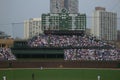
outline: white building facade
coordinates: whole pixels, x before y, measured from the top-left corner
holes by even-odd
[[[28,20],[25,20],[24,23],[24,39],[28,39],[40,34],[40,33],[44,33],[43,32],[41,28],[41,18],[32,18]]]
[[[108,12],[104,9],[106,8],[99,7],[96,7],[94,12],[93,15],[93,22],[92,20],[93,24],[92,22],[93,25],[92,26],[91,33],[95,36],[101,40],[104,40],[113,41],[117,40],[117,14],[112,12]]]
[[[50,13],[61,13],[62,8],[63,9],[65,9],[70,13],[78,13],[78,4],[79,6],[78,2],[79,4],[78,0],[50,0]]]

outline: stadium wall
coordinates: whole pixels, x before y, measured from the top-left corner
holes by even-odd
[[[58,61],[57,59],[57,61],[55,60],[51,61],[50,60],[46,61],[10,61],[0,62],[1,66],[0,64],[0,68],[40,68],[42,66],[44,68],[120,68],[120,61],[66,61],[62,60]]]

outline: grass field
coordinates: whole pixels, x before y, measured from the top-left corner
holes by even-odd
[[[101,76],[101,80],[120,80],[120,70],[110,69],[42,69],[44,70],[38,69],[1,69],[0,72],[0,80],[2,80],[2,76],[5,75],[6,75],[7,79],[8,80],[32,80],[32,73],[34,73],[34,77],[35,79],[33,80],[97,80],[97,76],[99,75]]]

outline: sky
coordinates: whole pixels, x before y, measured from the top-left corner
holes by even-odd
[[[8,34],[13,35],[11,36],[18,35],[22,34],[22,31],[20,31],[20,27],[23,26],[24,19],[25,20],[32,18],[37,18],[41,17],[41,14],[45,13],[49,13],[50,11],[49,6],[50,8],[50,0],[0,0],[0,31],[4,31]],[[118,18],[117,19],[120,24],[120,1],[120,0],[79,0],[79,12],[81,13],[85,13],[88,17],[92,16],[92,12],[93,12],[95,7],[98,6],[105,7],[107,12],[113,12],[117,13]],[[87,27],[90,28],[91,26],[91,21],[90,23],[91,19],[89,17],[87,23],[88,24]],[[120,29],[120,25],[119,23],[118,25],[118,29]],[[17,32],[18,34],[15,33]]]

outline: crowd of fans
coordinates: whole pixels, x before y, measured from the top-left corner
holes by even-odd
[[[5,60],[16,60],[15,56],[13,55],[10,48],[0,48],[0,61]]]
[[[83,46],[81,47],[86,46],[84,47],[89,46],[89,47],[96,46],[98,47],[107,46],[105,45],[109,46],[114,47],[114,46],[101,41],[96,39],[97,38],[89,36],[83,35],[85,36],[70,35],[61,35],[63,36],[57,35],[40,35],[38,36],[37,36],[32,39],[28,41],[28,45],[32,47],[70,47],[70,46],[75,47],[79,47]]]
[[[100,40],[98,40],[94,37],[93,36],[81,35],[83,36],[77,35],[41,35],[37,36],[28,41],[28,45],[31,47],[59,47],[57,48],[61,47],[66,48],[64,47],[69,47],[68,49],[64,49],[65,60],[120,60],[120,50],[116,49],[114,45],[112,45]],[[103,46],[107,46],[110,48],[101,49],[103,48],[99,49],[93,49],[96,47],[105,47]],[[90,48],[86,49],[82,48],[84,49],[79,49],[79,47],[95,47],[91,49]],[[72,47],[71,49],[69,48]],[[74,48],[77,47],[76,49]]]
[[[120,50],[112,49],[100,49],[102,50],[94,49],[65,49],[64,52],[65,58],[63,59],[68,60],[95,60],[102,61],[105,60],[103,61],[114,60],[120,60]]]

